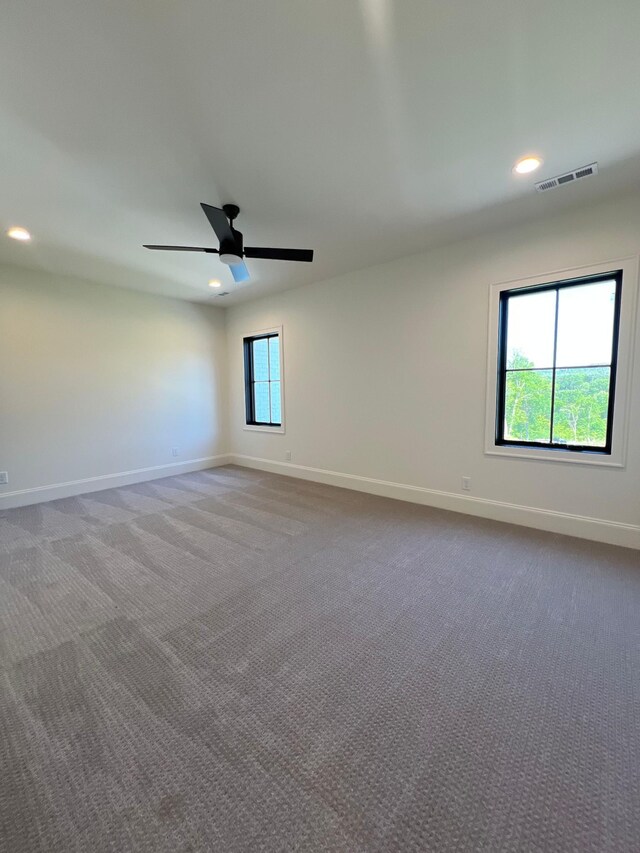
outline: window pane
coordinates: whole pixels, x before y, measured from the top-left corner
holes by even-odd
[[[253,350],[253,377],[255,381],[267,381],[269,378],[268,355],[268,341],[265,337],[254,341],[252,346]]]
[[[607,422],[610,376],[610,368],[597,367],[556,370],[556,385],[554,407],[554,419],[553,438],[554,442],[602,447],[606,445]]]
[[[281,424],[281,399],[280,382],[276,381],[271,383],[270,387],[271,393],[271,422],[277,424]]]
[[[507,372],[506,381],[504,438],[510,440],[532,441],[550,443],[551,422],[552,370],[526,370]]]
[[[257,422],[266,423],[270,422],[269,382],[258,382],[254,384],[254,417]]]
[[[540,292],[510,297],[508,301],[507,332],[507,368],[525,368],[529,367],[544,368],[553,367],[556,291],[544,291]]]
[[[279,336],[269,338],[270,375],[270,380],[280,380],[280,370],[279,347]]]
[[[559,289],[557,358],[556,365],[562,367],[603,364],[611,364],[616,282],[613,280],[604,282]]]

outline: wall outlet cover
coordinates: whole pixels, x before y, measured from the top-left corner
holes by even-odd
[[[9,483],[8,472],[4,471],[0,471],[0,485],[6,485]]]

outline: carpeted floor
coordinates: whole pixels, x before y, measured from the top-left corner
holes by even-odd
[[[34,851],[348,851],[640,851],[640,553],[509,526],[230,466],[0,513],[0,851]]]

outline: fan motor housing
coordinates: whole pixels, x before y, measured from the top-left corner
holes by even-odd
[[[220,254],[234,254],[244,257],[243,244],[243,234],[232,227],[231,228],[234,237],[234,241],[228,240],[222,241],[220,245]]]

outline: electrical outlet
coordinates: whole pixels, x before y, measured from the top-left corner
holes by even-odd
[[[286,451],[285,456],[286,461],[291,461],[292,456],[291,451]]]
[[[178,447],[173,447],[171,450],[172,455],[173,457],[177,457],[179,455],[179,451]]]
[[[465,490],[470,491],[471,489],[471,478],[468,476],[463,476],[462,479],[462,489]]]
[[[4,471],[0,471],[0,485],[8,485],[9,481],[8,472]]]

